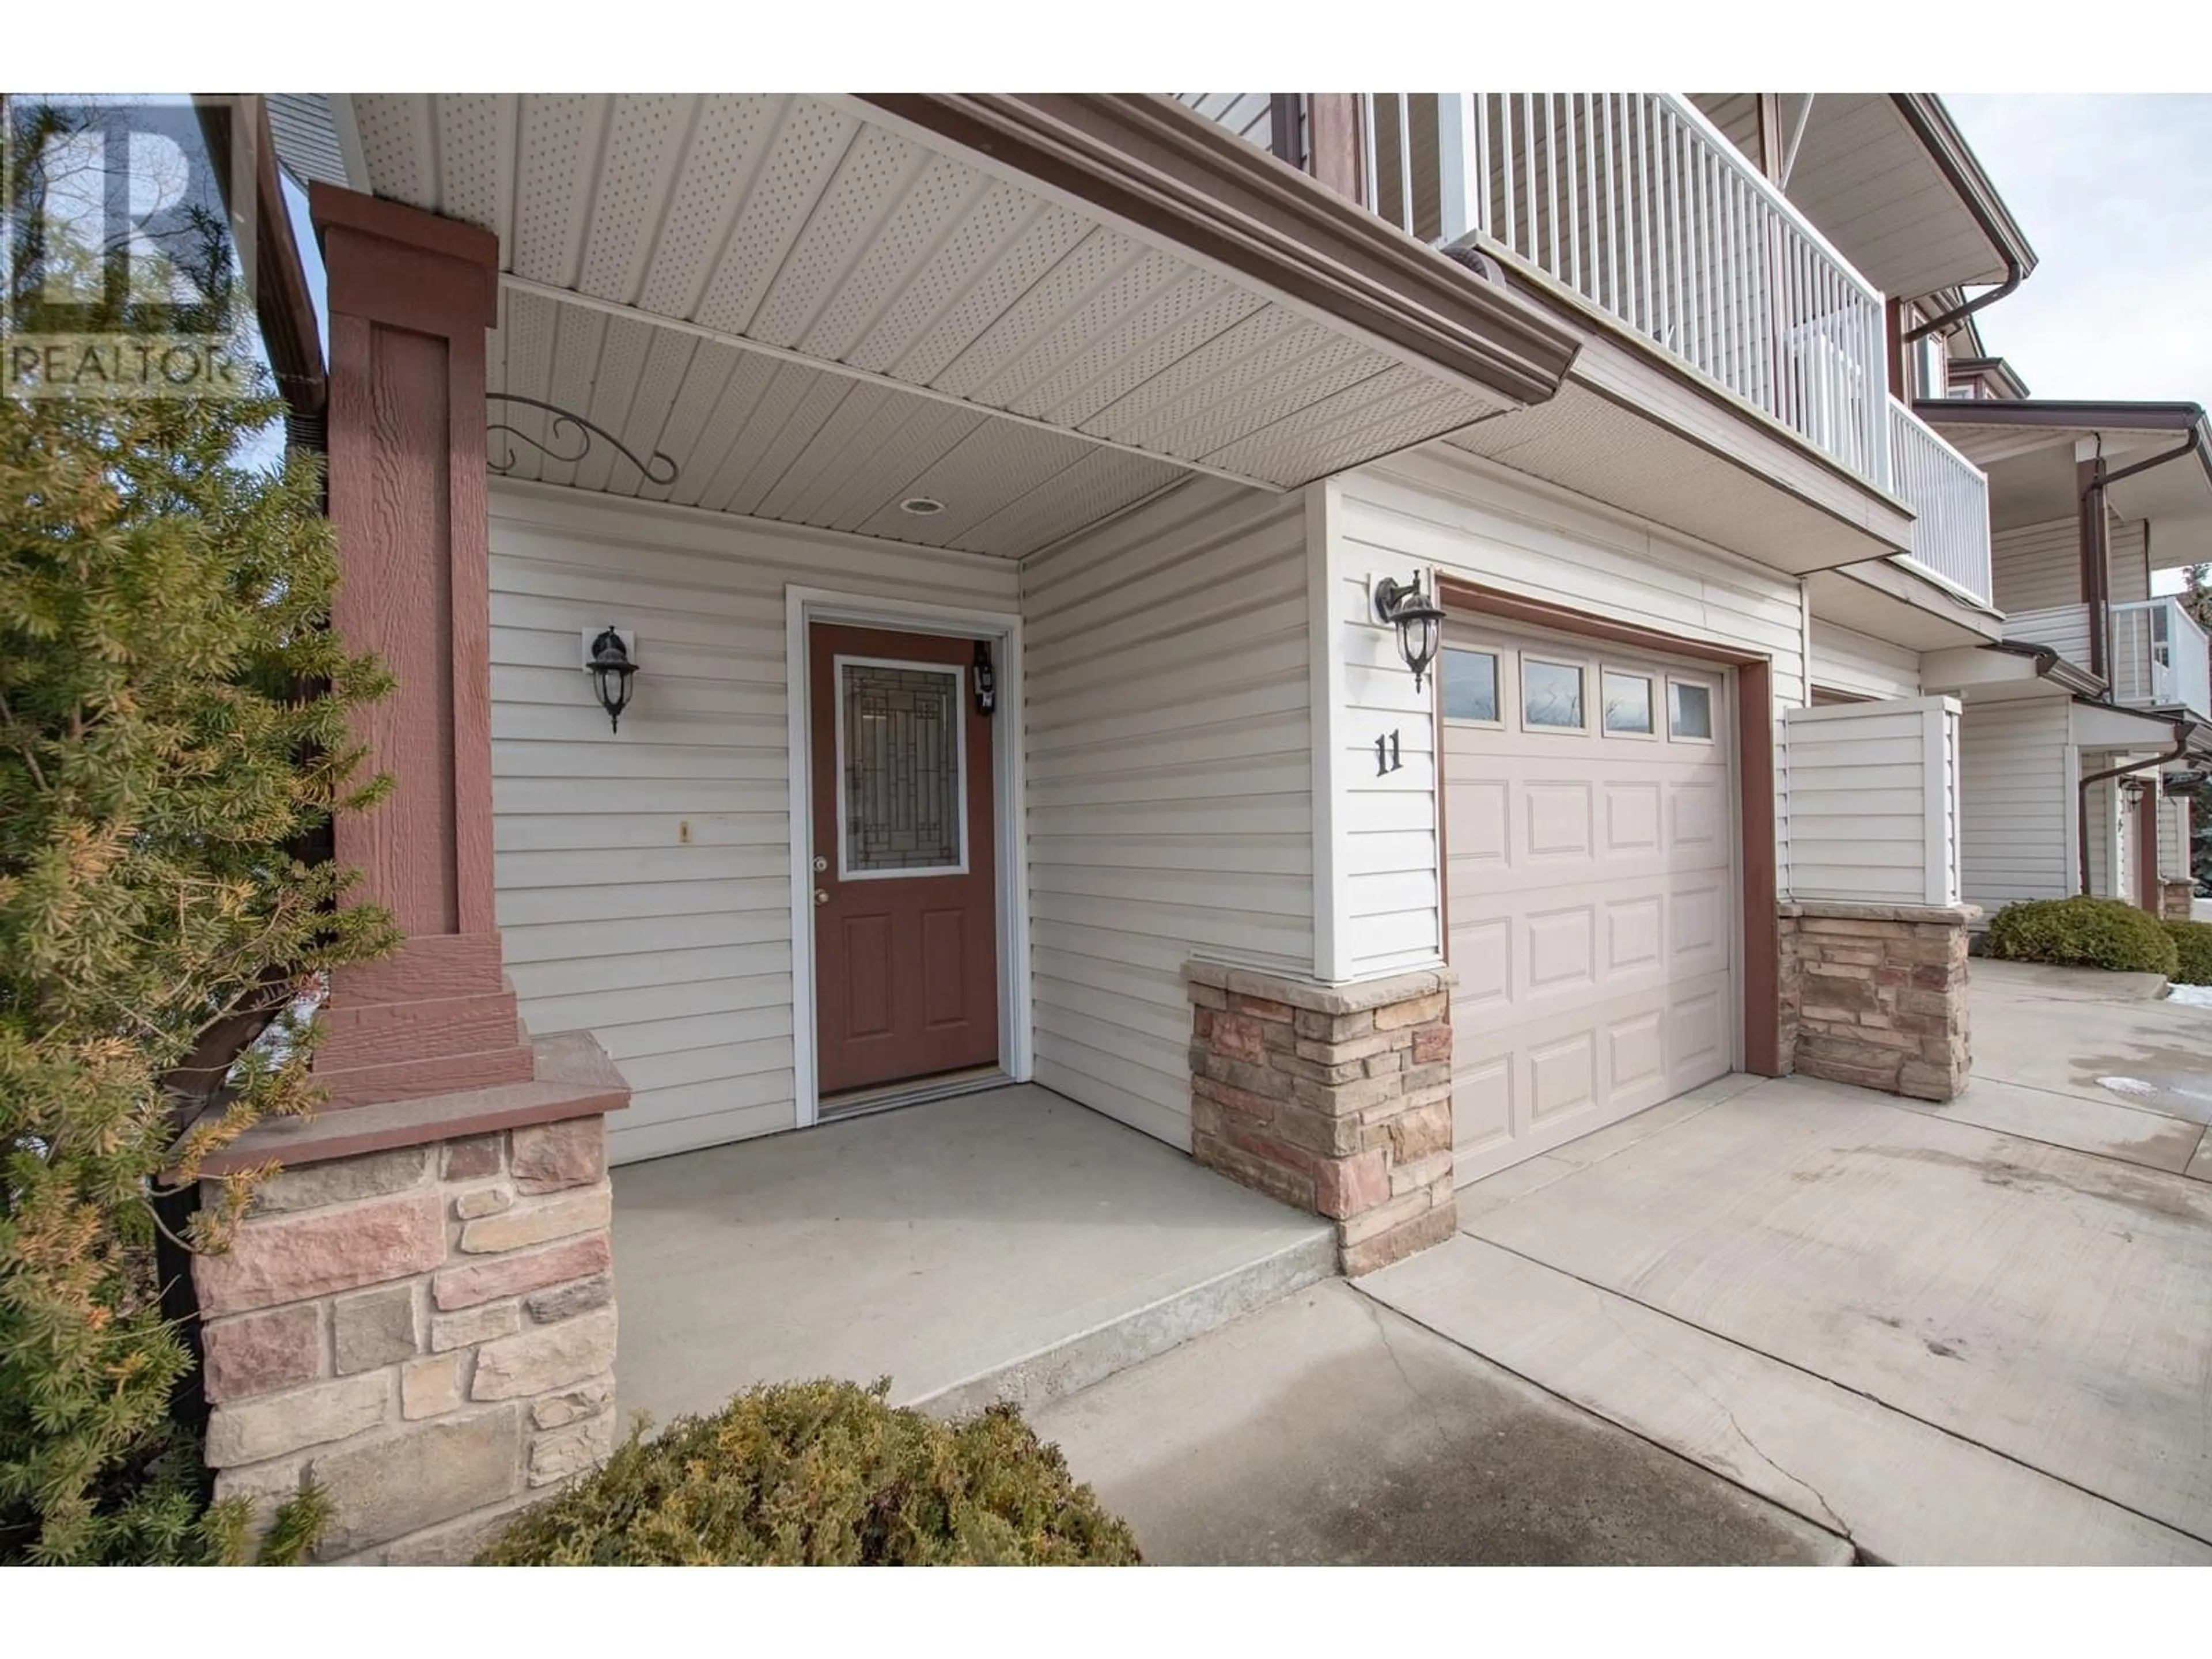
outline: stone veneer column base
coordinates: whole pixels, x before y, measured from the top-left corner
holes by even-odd
[[[2162,919],[2172,921],[2192,921],[2196,886],[2193,880],[2176,879],[2160,883],[2160,913]]]
[[[1934,1102],[1951,1099],[1965,1088],[1969,1073],[1968,927],[1981,913],[1976,907],[1910,907],[1799,902],[1781,906],[1781,1050],[1784,1070]]]
[[[1184,969],[1193,1007],[1193,1153],[1199,1162],[1247,1186],[1335,1221],[1341,1271],[1362,1274],[1449,1238],[1455,1230],[1449,994],[1455,975],[1446,968],[1340,988],[1200,961]]]
[[[309,1477],[329,1494],[335,1513],[317,1552],[325,1561],[427,1564],[470,1561],[519,1511],[605,1458],[616,1437],[613,1370],[617,1329],[604,1113],[629,1097],[618,1075],[590,1039],[571,1035],[539,1042],[536,1081],[382,1107],[331,1108],[303,1123],[269,1124],[233,1149],[218,1168],[246,1167],[273,1151],[284,1167],[263,1184],[229,1251],[195,1260],[209,1417],[205,1455],[219,1498],[251,1498],[264,1517]]]

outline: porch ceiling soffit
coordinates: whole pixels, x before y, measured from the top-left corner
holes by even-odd
[[[1911,515],[1900,503],[1846,477],[1741,411],[1601,336],[1587,342],[1559,394],[1544,404],[1492,417],[1443,440],[1449,445],[1708,542],[1792,576],[1888,556],[1909,548]]]
[[[1122,220],[1009,164],[848,96],[356,95],[336,100],[373,193],[489,228],[500,236],[504,281],[491,386],[585,414],[641,456],[667,453],[681,468],[674,499],[705,507],[1017,556],[1200,470],[1274,489],[1291,487],[1473,422],[1544,391],[1541,363],[1496,359],[1506,390],[1470,380],[1471,343],[1451,367],[1142,223]],[[672,497],[607,453],[570,466],[526,453],[520,445],[514,475],[658,499]],[[1424,319],[1405,295],[1338,270],[1404,333]],[[1525,332],[1564,366],[1573,342],[1538,318]],[[930,520],[898,516],[897,500],[932,494],[953,510]],[[1159,100],[1222,150],[1259,152]],[[1427,317],[1438,336],[1472,337],[1471,324]],[[528,439],[547,439],[542,415],[514,415]],[[1467,271],[1430,255],[1461,288],[1480,287]]]
[[[1964,284],[1995,283],[2005,279],[2007,250],[2033,270],[2035,254],[1938,100],[1926,94],[1820,94],[1813,96],[1789,178],[1787,195],[1872,284],[1885,294],[1913,300]],[[1983,216],[1997,228],[2009,246],[2001,249],[1983,226]]]
[[[2207,418],[2197,404],[2034,400],[1919,400],[1914,409],[1989,476],[1992,523],[1999,530],[2047,522],[2077,512],[2076,444],[2101,442],[2105,459],[2114,471],[2177,447]],[[2212,552],[2212,434],[2198,452],[2118,481],[2106,491],[2111,507],[2124,519],[2151,522],[2153,562],[2160,568],[2197,562]]]

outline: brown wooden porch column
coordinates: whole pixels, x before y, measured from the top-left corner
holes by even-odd
[[[398,787],[385,805],[337,822],[336,856],[363,872],[362,896],[389,907],[408,939],[397,958],[334,975],[326,1036],[314,1067],[341,1106],[528,1079],[532,1066],[504,979],[493,910],[485,441],[485,331],[496,322],[497,238],[477,228],[318,183],[310,206],[326,263],[330,313],[329,505],[343,567],[333,623],[352,647],[374,650],[398,678],[395,694],[367,712],[361,729],[371,767],[392,774]]]
[[[263,1511],[309,1480],[328,1494],[332,1516],[317,1547],[323,1559],[393,1562],[467,1561],[522,1508],[599,1462],[612,1443],[617,1316],[604,1115],[629,1103],[628,1086],[588,1032],[526,1036],[504,975],[493,907],[485,442],[485,331],[495,320],[496,240],[483,230],[319,184],[309,198],[330,280],[329,501],[342,571],[332,623],[350,647],[375,651],[398,685],[357,727],[373,768],[392,774],[397,789],[380,807],[337,818],[335,850],[408,935],[395,958],[334,973],[313,1069],[331,1097],[312,1117],[260,1123],[207,1165],[210,1176],[273,1159],[282,1165],[228,1251],[193,1263],[209,1421],[204,1453],[218,1498],[245,1497]]]

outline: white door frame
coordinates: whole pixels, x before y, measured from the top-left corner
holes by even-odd
[[[825,622],[981,641],[993,644],[997,693],[993,747],[1000,1067],[1015,1081],[1029,1081],[1033,1067],[1032,994],[1028,964],[1030,921],[1026,856],[1022,623],[1017,614],[874,597],[853,592],[793,585],[786,587],[787,732],[795,1125],[802,1128],[817,1123],[819,1114],[814,933],[810,643],[811,624]]]

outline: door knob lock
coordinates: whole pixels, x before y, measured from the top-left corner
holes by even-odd
[[[813,902],[818,907],[827,903],[829,896],[825,890],[817,887],[813,893]]]
[[[826,872],[827,866],[826,856],[817,855],[812,859],[811,865],[812,870],[818,874]]]

